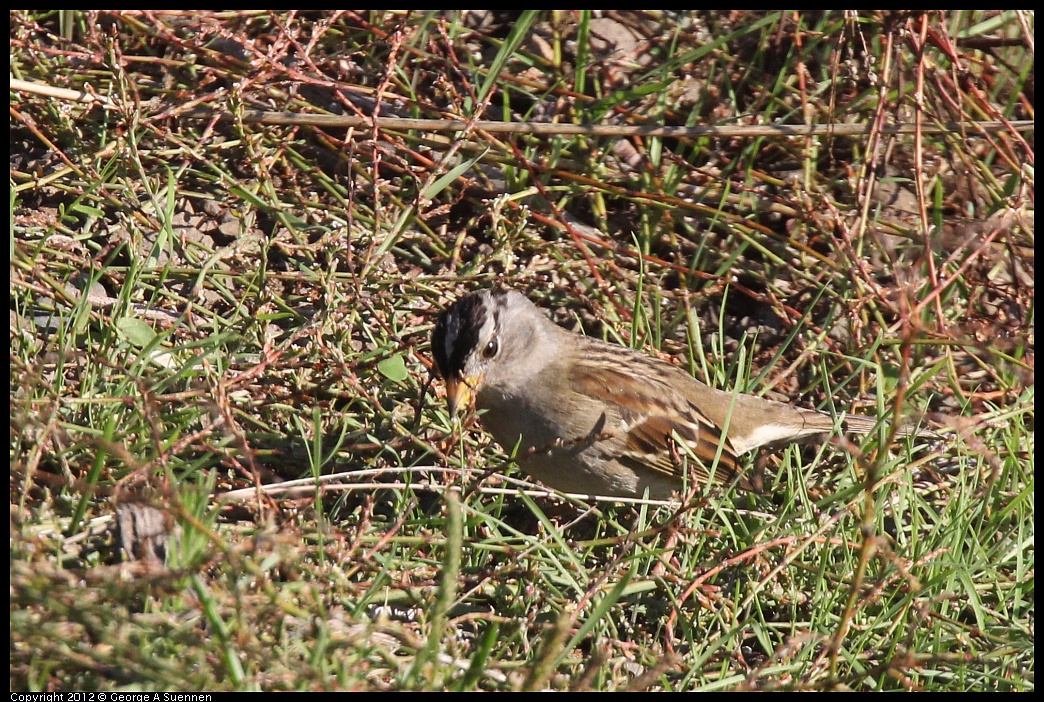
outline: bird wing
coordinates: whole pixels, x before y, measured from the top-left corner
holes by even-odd
[[[690,401],[680,395],[658,374],[650,374],[638,385],[626,374],[603,363],[580,361],[574,379],[574,389],[603,405],[611,416],[605,423],[605,432],[615,437],[616,460],[629,467],[649,469],[680,479],[686,469],[701,484],[711,480],[711,468],[718,459],[713,478],[715,483],[729,483],[738,473],[738,463],[735,452],[716,424],[710,420]],[[686,456],[695,457],[698,461],[684,461]]]

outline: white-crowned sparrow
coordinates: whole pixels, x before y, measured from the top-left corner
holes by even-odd
[[[505,288],[468,293],[440,315],[433,332],[432,349],[439,374],[444,378],[451,414],[474,399],[483,425],[529,475],[560,491],[621,497],[641,497],[647,489],[651,498],[664,499],[682,488],[684,471],[700,483],[710,480],[727,484],[737,479],[747,488],[736,457],[759,447],[834,431],[836,423],[831,415],[748,395],[729,393],[709,387],[673,365],[626,348],[561,329],[521,293]],[[849,415],[843,421],[848,432],[867,433],[877,425],[874,418]]]

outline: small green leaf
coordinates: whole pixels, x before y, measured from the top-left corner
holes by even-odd
[[[421,197],[429,199],[433,198],[483,158],[490,148],[488,148],[473,158],[459,164],[448,172],[443,175],[422,191]]]
[[[150,344],[155,339],[156,335],[155,331],[145,322],[139,319],[129,317],[118,320],[117,327],[119,333],[131,343],[137,347],[142,348]]]
[[[104,217],[105,213],[102,209],[86,205],[78,202],[74,202],[69,207],[69,212],[76,212],[87,216],[100,218]]]
[[[379,362],[377,366],[378,371],[387,378],[395,382],[402,382],[407,378],[408,374],[406,369],[404,357],[400,354],[396,354]]]

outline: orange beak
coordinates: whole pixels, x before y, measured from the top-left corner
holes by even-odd
[[[458,408],[463,407],[469,407],[474,398],[473,392],[473,388],[477,387],[482,377],[476,378],[456,378],[445,380],[448,406],[452,417],[456,416]]]

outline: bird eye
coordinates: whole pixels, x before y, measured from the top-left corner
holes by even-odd
[[[497,339],[491,339],[486,345],[482,351],[483,358],[487,359],[491,359],[496,356],[499,350],[499,345]]]

